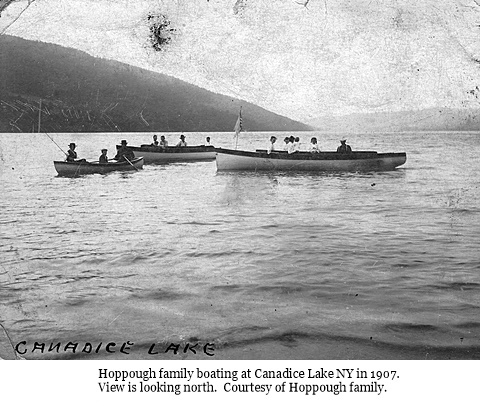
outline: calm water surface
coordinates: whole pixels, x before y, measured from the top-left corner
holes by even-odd
[[[43,134],[0,134],[0,222],[2,241],[0,249],[0,319],[14,343],[26,341],[24,358],[98,358],[171,359],[188,357],[160,352],[169,343],[215,343],[215,359],[480,359],[480,298],[479,211],[480,135],[471,133],[348,134],[348,143],[355,149],[407,153],[407,163],[396,171],[375,173],[217,173],[215,162],[145,166],[142,171],[70,178],[57,177],[52,160],[63,160],[62,152]],[[115,146],[123,137],[132,145],[151,142],[151,134],[50,134],[65,151],[70,141],[77,143],[78,156],[96,160],[105,146],[113,157]],[[129,356],[103,352],[88,355],[70,352],[49,353],[31,352],[34,342],[79,343],[134,342]],[[271,133],[242,133],[238,148],[264,148]],[[323,150],[335,150],[340,135],[300,133],[303,142],[316,134]],[[209,133],[215,146],[232,147],[232,134]],[[201,144],[207,134],[186,133],[188,143]],[[0,357],[8,357],[9,345],[1,334]],[[148,355],[150,344],[157,343],[157,355]],[[179,134],[166,134],[171,144],[176,143]],[[188,359],[206,359],[205,354],[189,354]]]

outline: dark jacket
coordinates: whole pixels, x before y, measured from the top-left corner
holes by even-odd
[[[337,152],[342,153],[351,153],[352,151],[351,147],[350,146],[346,144],[342,144],[337,148]]]
[[[68,162],[72,162],[76,160],[77,158],[77,154],[74,150],[70,149],[68,151],[68,156],[67,154],[66,161]]]
[[[128,160],[133,160],[135,156],[134,152],[129,148],[126,146],[122,146],[118,149],[117,154],[114,159],[119,161],[120,162]]]

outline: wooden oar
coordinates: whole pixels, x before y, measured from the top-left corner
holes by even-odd
[[[128,158],[124,155],[123,156],[130,165],[137,171],[138,171],[138,167],[137,169]]]

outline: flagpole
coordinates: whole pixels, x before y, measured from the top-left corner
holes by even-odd
[[[242,106],[240,106],[239,116],[238,116],[236,124],[234,130],[235,128],[235,150],[237,149],[238,143],[238,138],[239,134],[242,130]]]

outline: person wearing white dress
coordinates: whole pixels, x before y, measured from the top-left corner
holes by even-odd
[[[277,139],[275,136],[271,136],[267,147],[267,154],[269,154],[273,151],[275,151],[275,143]]]
[[[300,151],[300,139],[299,137],[295,137],[293,145],[294,151],[295,152]]]
[[[295,151],[294,143],[295,139],[292,135],[289,139],[289,143],[287,145],[287,152],[290,154],[294,153]]]
[[[318,147],[317,139],[316,137],[312,137],[311,140],[311,142],[309,150],[311,152],[316,153],[320,152],[319,145]]]

